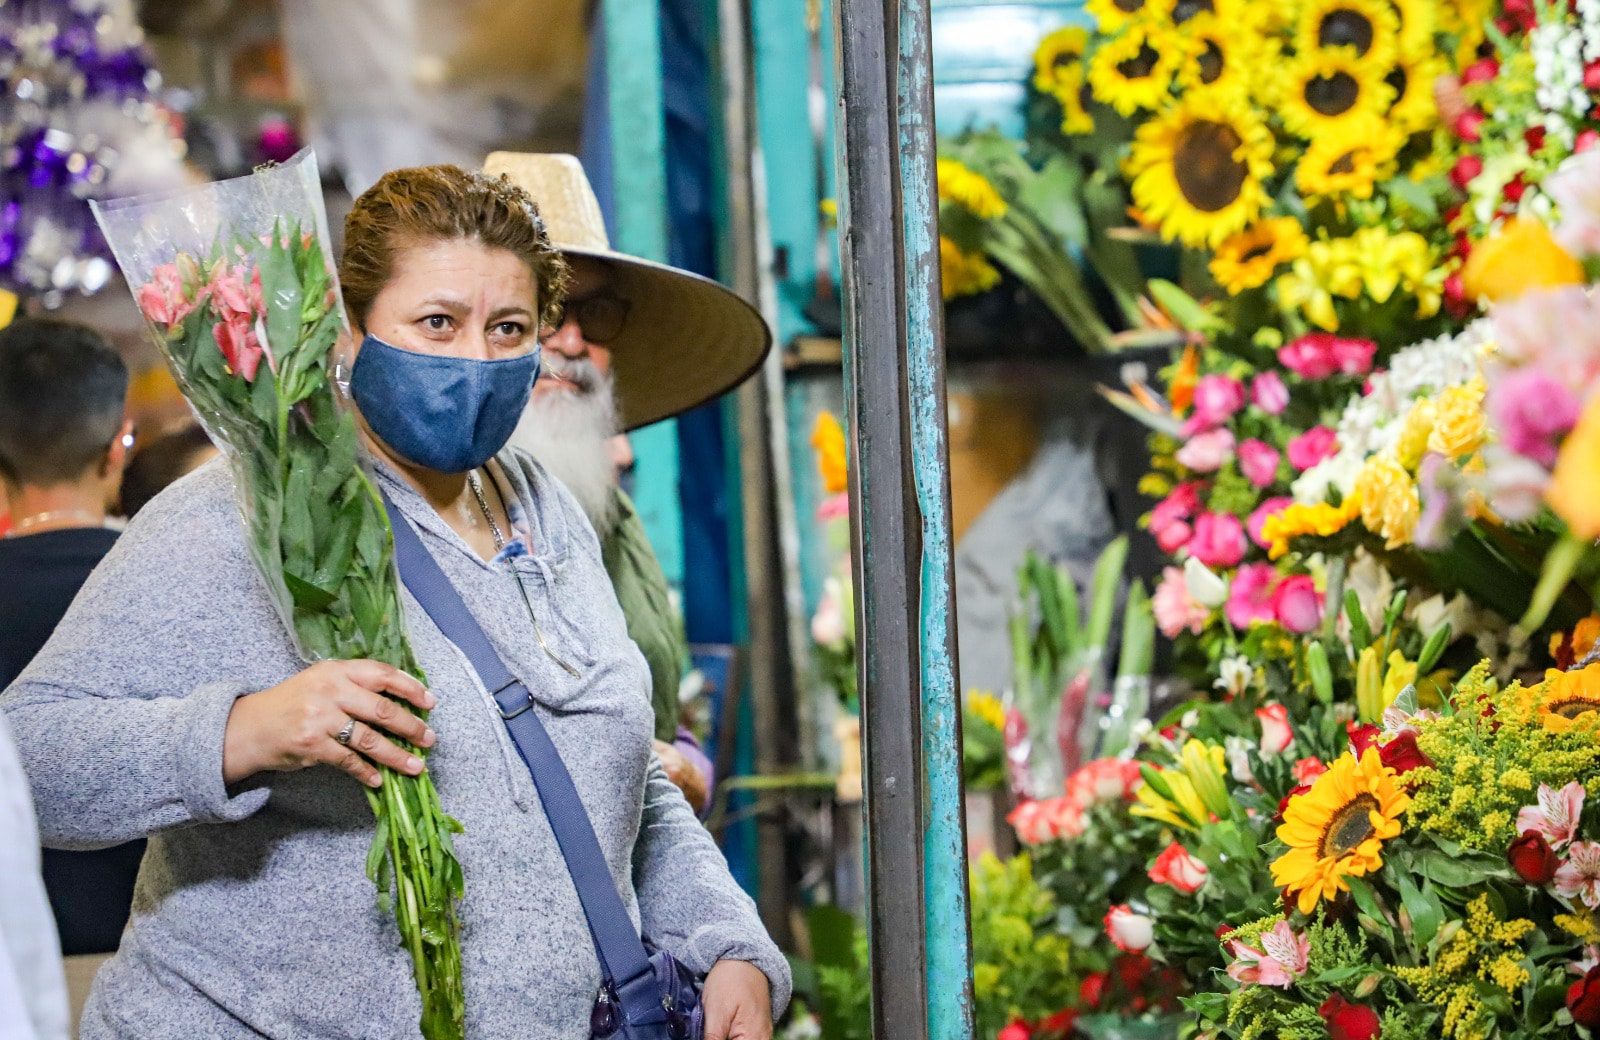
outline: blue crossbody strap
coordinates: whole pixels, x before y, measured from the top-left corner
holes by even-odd
[[[384,492],[384,502],[393,528],[397,566],[404,584],[442,633],[464,653],[495,701],[512,740],[527,767],[581,903],[605,978],[614,985],[625,1020],[636,1026],[666,1021],[660,990],[647,951],[625,907],[570,774],[533,707],[533,699],[527,688],[512,674],[413,527]]]

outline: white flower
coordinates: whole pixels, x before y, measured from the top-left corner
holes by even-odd
[[[844,613],[842,585],[836,577],[826,579],[817,611],[811,621],[811,633],[814,641],[820,646],[831,649],[841,647],[847,638],[846,622]]]
[[[1364,454],[1348,450],[1341,445],[1340,451],[1304,472],[1291,486],[1291,492],[1296,502],[1308,505],[1313,505],[1327,501],[1329,489],[1337,489],[1341,496],[1348,496],[1365,461]]]
[[[1249,659],[1241,655],[1236,655],[1224,659],[1220,662],[1218,678],[1214,681],[1214,687],[1235,696],[1243,694],[1249,687],[1253,678],[1253,667]]]
[[[1111,908],[1104,920],[1107,935],[1118,949],[1126,953],[1138,953],[1148,948],[1153,942],[1153,919],[1134,912],[1124,903]]]
[[[1459,637],[1468,631],[1472,612],[1472,603],[1463,595],[1459,593],[1447,601],[1442,595],[1435,595],[1417,604],[1410,613],[1423,639],[1427,639],[1446,624],[1450,624],[1453,636]]]
[[[1237,736],[1227,736],[1224,741],[1225,749],[1230,768],[1230,775],[1236,782],[1247,785],[1255,783],[1255,777],[1249,761],[1251,742],[1245,738]]]
[[[1183,574],[1186,589],[1191,599],[1209,609],[1214,609],[1225,603],[1228,597],[1228,583],[1209,569],[1195,557],[1191,556],[1185,562]]]

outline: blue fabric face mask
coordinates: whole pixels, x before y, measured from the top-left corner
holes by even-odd
[[[481,466],[506,444],[518,424],[540,370],[541,348],[511,359],[484,360],[426,354],[397,348],[369,334],[364,339],[351,373],[350,392],[372,432],[406,461],[443,473],[463,473]]]

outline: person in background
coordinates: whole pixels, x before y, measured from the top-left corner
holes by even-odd
[[[192,422],[182,427],[162,435],[142,445],[128,463],[122,479],[119,512],[124,517],[130,519],[161,491],[181,477],[198,468],[219,453],[201,425]]]
[[[649,664],[656,721],[656,750],[672,780],[703,813],[709,808],[713,780],[711,764],[691,734],[679,725],[678,690],[688,662],[687,646],[667,581],[631,499],[620,485],[620,471],[633,461],[626,439],[617,434],[684,412],[733,388],[756,370],[771,343],[766,326],[750,306],[726,288],[691,273],[610,251],[598,201],[580,163],[571,156],[500,152],[487,158],[485,173],[502,174],[539,199],[553,242],[570,265],[571,283],[564,311],[543,332],[544,370],[511,443],[533,455],[575,495],[601,540],[604,561],[633,639]]]
[[[43,646],[88,576],[114,544],[117,534],[106,526],[108,505],[116,498],[133,430],[124,417],[128,374],[122,359],[97,332],[85,326],[48,319],[24,318],[0,331],[0,474],[13,522],[0,550],[0,689],[10,684]],[[90,852],[43,851],[43,873],[65,955],[112,953],[126,924],[144,842],[136,841]]]
[[[0,832],[8,836],[0,845],[0,1036],[10,1040],[66,1040],[68,1033],[68,1000],[56,935],[41,878],[37,827],[28,785],[8,725],[0,717]]]

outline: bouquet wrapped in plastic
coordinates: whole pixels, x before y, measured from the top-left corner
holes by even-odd
[[[285,164],[196,189],[95,204],[95,215],[182,390],[233,469],[250,551],[304,659],[378,659],[423,678],[407,639],[393,558],[393,537],[385,509],[358,456],[356,422],[337,383],[335,350],[346,324],[333,265],[314,155],[304,151]],[[382,787],[367,792],[377,823],[367,867],[383,906],[393,908],[422,999],[422,1031],[429,1040],[463,1037],[464,1013],[456,904],[463,892],[463,877],[450,837],[462,829],[442,808],[429,773],[412,778],[385,768]]]

